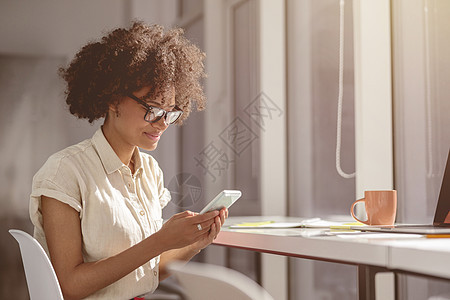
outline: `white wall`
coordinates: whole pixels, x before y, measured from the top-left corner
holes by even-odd
[[[72,57],[77,50],[90,39],[98,38],[104,30],[124,25],[128,20],[126,5],[128,1],[114,0],[96,0],[92,1],[86,0],[73,1],[67,0],[44,0],[40,1],[20,0],[3,0],[0,5],[0,41],[0,53],[5,54],[43,56],[57,56]]]
[[[78,120],[68,112],[63,93],[64,84],[57,74],[58,67],[66,65],[76,52],[90,40],[97,39],[114,28],[127,26],[132,18],[139,18],[150,23],[170,25],[177,10],[173,8],[177,1],[103,0],[44,0],[40,1],[26,0],[1,0],[0,5],[0,171],[0,258],[2,267],[0,271],[0,299],[22,298],[28,298],[24,274],[17,246],[6,231],[15,227],[32,233],[32,227],[28,215],[28,206],[32,177],[50,155],[70,145],[92,136],[93,132],[101,125],[102,119],[91,126],[86,120]],[[165,169],[170,169],[176,164],[173,160],[173,143],[176,131],[170,129],[158,148],[164,148],[159,155],[164,159],[158,159]]]
[[[0,149],[4,160],[8,167],[3,168],[2,177],[10,179],[4,181],[9,187],[4,186],[0,203],[0,208],[8,203],[15,203],[7,209],[1,211],[5,214],[13,214],[26,215],[28,208],[28,196],[31,189],[31,178],[49,155],[65,147],[90,137],[101,124],[102,119],[91,125],[85,120],[78,120],[68,112],[63,93],[64,83],[57,75],[58,67],[66,65],[86,42],[98,39],[106,33],[118,27],[128,26],[131,19],[138,19],[171,27],[177,15],[177,0],[163,2],[156,0],[149,1],[135,0],[126,1],[118,0],[71,1],[67,0],[56,1],[5,0],[0,3],[0,56],[2,60],[1,70],[2,79],[0,83],[3,121],[1,135],[2,145]],[[154,154],[172,177],[176,171],[176,162],[173,158],[175,155],[173,146],[177,137],[178,128],[172,128],[167,133],[163,142]],[[9,170],[18,168],[21,179],[13,180]],[[11,153],[21,153],[22,161],[11,160]],[[34,147],[30,140],[26,141],[30,137],[39,142],[39,147]],[[14,101],[14,105],[6,102]],[[14,120],[9,123],[4,120]]]
[[[1,80],[0,84],[2,91],[0,95],[2,123],[1,143],[2,175],[0,207],[3,215],[18,215],[24,217],[28,215],[28,198],[31,191],[31,180],[33,175],[51,154],[65,147],[90,137],[100,124],[91,125],[85,120],[78,120],[69,113],[65,104],[63,92],[64,88],[63,81],[57,77],[58,67],[65,65],[82,46],[92,39],[97,38],[106,30],[123,25],[126,19],[123,1],[27,1],[23,0],[15,1],[1,1],[0,18],[0,34]]]

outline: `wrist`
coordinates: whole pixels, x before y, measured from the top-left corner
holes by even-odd
[[[194,255],[198,254],[199,253],[200,253],[203,248],[199,248],[195,246],[194,245],[196,244],[191,244],[186,247],[190,253],[191,252]]]
[[[165,237],[160,232],[159,230],[148,237],[147,240],[153,244],[157,249],[160,254],[169,250],[171,250],[171,248]]]

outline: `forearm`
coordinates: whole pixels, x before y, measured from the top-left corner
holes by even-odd
[[[171,249],[178,249],[194,243],[203,237],[207,232],[198,230],[196,224],[202,223],[203,228],[209,228],[215,217],[214,213],[197,216],[190,212],[184,212],[175,215],[165,223],[161,229],[139,243],[116,255],[94,262],[84,263],[82,249],[82,234],[79,213],[68,205],[55,199],[42,196],[41,203],[42,207],[43,223],[47,244],[52,263],[58,277],[65,299],[78,299],[83,298],[115,282],[155,257]],[[175,256],[179,259],[188,259],[198,252],[186,250]]]
[[[160,258],[159,270],[159,280],[161,281],[171,275],[167,271],[167,265],[171,262],[176,260],[179,261],[188,261],[206,247],[211,244],[216,237],[219,232],[224,220],[228,215],[227,209],[224,209],[220,218],[216,213],[214,220],[210,227],[206,227],[208,231],[204,232],[202,238],[186,247],[174,249],[163,253]]]
[[[114,256],[103,259],[95,262],[83,263],[77,266],[70,272],[64,272],[67,278],[62,278],[61,286],[66,299],[78,299],[83,298],[115,282],[155,257],[163,253],[164,249],[158,245],[160,245],[157,233],[141,242]]]
[[[174,261],[184,261],[186,262],[192,259],[196,255],[201,251],[194,248],[190,245],[185,247],[177,249],[173,249],[165,252],[161,254],[160,258],[159,269],[159,280],[161,281],[165,279],[170,276],[170,275],[166,268],[168,264]]]

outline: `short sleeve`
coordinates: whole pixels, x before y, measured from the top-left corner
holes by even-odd
[[[167,188],[163,188],[162,192],[160,194],[160,202],[161,208],[164,208],[168,203],[171,199],[171,195],[169,190]]]
[[[33,225],[42,229],[41,198],[43,196],[50,197],[67,204],[81,214],[82,209],[81,198],[76,177],[77,177],[67,164],[66,165],[59,160],[57,160],[51,157],[36,174],[33,179],[32,190],[30,197],[30,204],[29,208],[30,216]]]
[[[171,199],[171,195],[169,190],[168,189],[164,187],[164,182],[163,173],[158,164],[156,162],[155,167],[156,173],[156,177],[158,188],[159,201],[162,209],[163,208],[168,204],[168,203]]]
[[[67,191],[60,187],[56,185],[57,184],[48,180],[45,180],[41,182],[40,181],[39,186],[35,187],[33,186],[31,197],[33,201],[33,199],[37,199],[40,201],[41,196],[44,196],[56,199],[70,206],[78,212],[81,212],[81,203],[79,197],[78,199],[71,195],[69,195]]]

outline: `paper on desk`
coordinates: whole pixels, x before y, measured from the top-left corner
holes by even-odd
[[[355,223],[351,223],[335,222],[323,220],[319,218],[309,218],[311,219],[306,219],[299,222],[277,222],[273,221],[255,222],[249,222],[234,224],[229,227],[231,229],[264,229],[297,228],[321,228],[344,229],[348,229],[352,226],[355,226]]]
[[[362,225],[362,223],[356,222],[339,222],[331,221],[321,220],[319,221],[310,223],[305,225],[306,228],[328,228],[338,230],[350,230],[350,226]]]
[[[301,228],[306,226],[306,224],[309,224],[313,222],[321,220],[318,218],[313,218],[311,219],[306,219],[300,222],[277,222],[273,221],[253,222],[246,222],[242,223],[234,224],[229,227],[231,229],[268,229],[297,228]]]
[[[363,239],[361,238],[368,239],[412,239],[423,238],[423,236],[422,235],[414,234],[409,234],[387,233],[383,233],[369,232],[371,233],[366,232],[362,233],[357,231],[355,231],[355,233],[351,235],[343,235],[337,234],[338,237],[346,239]]]
[[[229,228],[232,229],[267,229],[286,228],[296,228],[303,227],[303,223],[292,223],[280,222],[268,221],[266,222],[251,222],[235,224],[230,226]]]

